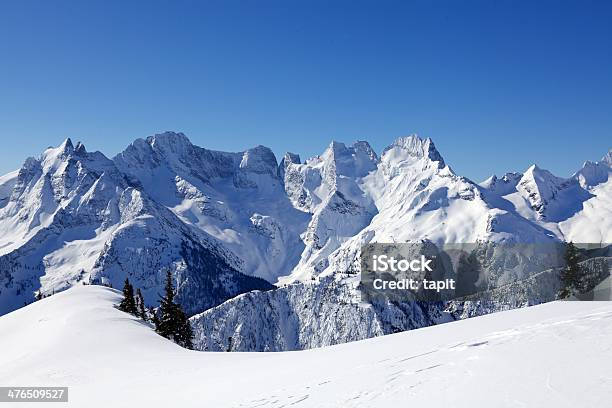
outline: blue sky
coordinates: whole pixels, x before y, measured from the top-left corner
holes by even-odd
[[[612,144],[612,3],[608,1],[337,1],[93,1],[1,1],[0,5],[0,174],[18,168],[26,156],[37,155],[48,145],[57,145],[68,136],[112,157],[132,140],[165,130],[184,131],[198,146],[235,151],[259,144],[270,146],[277,155],[289,150],[306,157],[321,153],[332,139],[348,142],[365,138],[378,152],[396,137],[412,133],[431,137],[449,164],[459,173],[479,181],[492,173],[525,170],[533,161],[561,176],[569,176],[585,159],[599,159]]]

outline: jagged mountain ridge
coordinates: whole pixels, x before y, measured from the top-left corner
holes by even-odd
[[[404,308],[386,304],[362,307],[357,291],[359,249],[363,243],[426,240],[437,242],[467,242],[509,240],[524,242],[554,241],[573,235],[593,239],[578,217],[598,224],[599,242],[609,242],[609,231],[595,216],[608,220],[609,184],[602,175],[610,168],[605,159],[597,163],[596,177],[587,165],[567,183],[586,192],[583,209],[556,223],[540,216],[536,207],[518,190],[519,180],[508,182],[503,193],[486,185],[481,186],[452,172],[431,140],[414,136],[398,139],[378,156],[365,141],[348,146],[334,141],[323,154],[302,163],[298,155],[286,154],[279,165],[271,150],[261,146],[239,153],[215,152],[192,145],[184,135],[170,132],[135,141],[112,160],[67,141],[59,148],[46,151],[44,160],[29,159],[20,171],[0,178],[0,229],[12,232],[0,242],[0,303],[3,313],[30,299],[41,283],[44,291],[60,290],[85,279],[107,279],[117,286],[127,276],[144,289],[147,302],[154,302],[166,269],[172,270],[179,287],[179,299],[191,314],[204,311],[240,293],[256,289],[270,289],[270,285],[252,276],[283,286],[274,292],[250,292],[248,305],[239,296],[193,318],[194,326],[218,328],[200,336],[197,343],[208,349],[224,349],[228,335],[246,350],[274,350],[314,347],[412,328],[450,319],[442,311],[416,307]],[[547,202],[566,200],[567,194],[542,195]],[[491,286],[513,277],[497,275],[490,280]],[[276,326],[264,323],[271,314],[278,317]],[[521,196],[521,205],[516,205],[509,195]],[[349,328],[341,315],[358,324]],[[288,325],[283,312],[294,316]],[[303,305],[311,307],[306,314]]]
[[[242,351],[289,350],[323,346],[425,326],[455,318],[450,314],[432,305],[380,303],[372,305],[362,305],[357,288],[359,281],[359,252],[362,245],[371,242],[412,242],[425,239],[435,242],[556,242],[563,237],[559,228],[551,229],[548,222],[535,217],[523,217],[520,212],[505,196],[516,188],[523,174],[505,177],[503,193],[489,186],[480,186],[455,174],[446,164],[431,141],[411,137],[399,139],[383,152],[377,163],[377,168],[354,183],[374,204],[374,216],[356,229],[361,229],[354,237],[326,241],[326,247],[311,247],[314,254],[324,252],[313,265],[298,265],[292,277],[305,282],[284,286],[272,292],[256,293],[234,299],[192,318],[198,337],[196,343],[201,350],[225,350],[228,346],[227,339],[231,337],[233,349]],[[295,155],[285,157],[282,168],[288,192],[299,206],[318,201],[312,198],[320,189],[322,177],[311,177],[313,169],[301,164]],[[537,270],[525,268],[513,271],[497,271],[488,278],[488,289],[525,277]],[[352,220],[355,216],[336,212],[332,218],[338,226],[345,220]],[[312,333],[312,326],[325,327],[322,332]],[[307,276],[317,276],[314,282],[307,281]],[[575,185],[571,179],[560,184]],[[346,321],[354,322],[348,331]],[[536,214],[538,208],[528,207]],[[586,192],[596,199],[597,195]]]
[[[88,153],[80,143],[75,147],[68,138],[61,146],[45,150],[39,159],[29,158],[19,171],[10,194],[0,210],[0,228],[3,232],[0,248],[0,311],[7,312],[30,302],[37,291],[49,294],[83,281],[100,282],[104,280],[117,287],[127,276],[143,291],[146,301],[152,304],[156,301],[166,269],[172,270],[176,278],[179,298],[190,314],[201,311],[245,291],[256,289],[268,289],[272,286],[263,280],[240,273],[238,258],[204,233],[184,223],[171,211],[148,196],[141,186],[122,173],[113,162],[99,152]]]

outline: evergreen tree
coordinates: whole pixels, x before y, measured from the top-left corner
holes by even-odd
[[[172,276],[170,271],[167,271],[164,294],[160,301],[160,306],[158,312],[158,316],[154,316],[154,320],[156,327],[156,331],[162,336],[172,340],[183,347],[192,348],[193,332],[186,315],[180,306],[174,302],[174,288],[172,282]]]
[[[160,322],[156,312],[155,309],[152,308],[149,310],[152,317],[151,320],[155,327],[157,332],[159,333],[158,327],[159,327]]]
[[[178,344],[188,349],[193,349],[193,338],[194,334],[188,319],[186,315],[183,311],[181,307],[177,304],[176,315],[176,319],[177,329],[174,335],[174,341]]]
[[[137,289],[135,297],[134,296],[136,309],[138,313],[139,316],[140,308],[140,300],[138,294],[138,293],[140,290],[141,289]]]
[[[134,298],[134,294],[133,287],[130,283],[127,277],[124,283],[123,294],[124,298],[122,300],[119,305],[119,309],[130,314],[137,315],[136,303]]]
[[[156,331],[162,336],[170,339],[175,330],[175,318],[174,295],[174,289],[172,283],[172,279],[170,271],[167,271],[166,280],[164,290],[164,294],[160,300],[160,306],[158,312],[158,323],[156,326]]]
[[[565,260],[565,266],[560,275],[561,283],[561,288],[557,295],[557,299],[564,299],[580,289],[580,279],[581,271],[579,263],[580,258],[578,250],[572,242],[566,244],[564,260]]]
[[[138,316],[145,321],[147,321],[147,315],[145,307],[144,299],[140,289],[139,287],[136,294],[137,314]]]

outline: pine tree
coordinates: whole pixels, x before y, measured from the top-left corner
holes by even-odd
[[[138,294],[138,293],[140,290],[141,289],[137,289],[137,291],[135,297],[134,296],[136,309],[138,313],[139,316],[140,308],[140,300]]]
[[[137,311],[136,304],[134,297],[134,293],[132,285],[130,283],[127,277],[124,283],[123,294],[124,297],[119,305],[119,309],[130,314],[137,315]]]
[[[174,336],[174,341],[178,344],[188,349],[193,349],[193,331],[186,315],[183,311],[181,307],[177,305],[176,313],[177,325],[177,330]]]
[[[172,279],[170,271],[167,271],[166,280],[164,290],[164,295],[160,300],[160,305],[158,313],[158,323],[156,326],[156,330],[162,337],[170,338],[175,330],[174,324],[175,318],[174,319],[175,312],[174,301],[174,289],[172,283]]]
[[[151,320],[155,327],[157,332],[159,333],[158,327],[159,327],[160,322],[157,314],[155,310],[155,309],[152,308],[149,310],[152,317]]]
[[[572,242],[566,244],[564,260],[565,260],[565,266],[560,275],[561,283],[561,288],[557,295],[557,299],[564,299],[580,289],[580,281],[581,269],[579,263],[580,260],[578,250]]]
[[[181,346],[188,348],[192,348],[193,332],[186,315],[180,306],[174,302],[174,288],[172,282],[172,276],[170,271],[168,271],[166,277],[164,292],[164,296],[160,299],[159,316],[154,316],[154,320],[158,334],[174,341]]]
[[[138,316],[145,321],[147,321],[147,315],[143,296],[139,287],[136,294],[137,312]]]

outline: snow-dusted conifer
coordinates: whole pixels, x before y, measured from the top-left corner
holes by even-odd
[[[570,241],[566,246],[564,260],[565,258],[565,266],[561,274],[561,288],[557,297],[560,299],[566,298],[580,289],[580,281],[581,269],[579,263],[579,254],[575,245]]]
[[[186,315],[179,304],[174,302],[174,288],[172,282],[172,276],[170,271],[167,271],[164,294],[160,301],[159,316],[154,319],[156,330],[162,336],[172,340],[183,347],[191,349],[193,346],[192,342],[193,338],[193,332]]]
[[[136,295],[137,313],[140,318],[146,321],[147,321],[147,315],[143,296],[140,289],[138,287]]]
[[[135,315],[137,314],[136,301],[135,303],[133,287],[130,283],[127,277],[124,283],[123,294],[124,297],[119,305],[119,309],[125,312]]]

